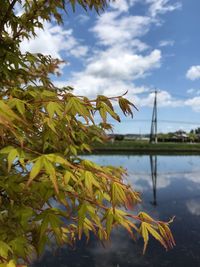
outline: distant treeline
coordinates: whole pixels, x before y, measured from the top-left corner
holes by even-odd
[[[157,138],[158,142],[193,142],[197,143],[200,142],[200,128],[195,129],[197,130],[192,130],[188,133],[184,131],[180,130],[175,132],[165,133],[159,133],[157,134]],[[144,140],[148,141],[150,137],[150,135],[148,134],[112,134],[108,135],[108,136],[111,141],[117,140],[115,141],[132,140]]]

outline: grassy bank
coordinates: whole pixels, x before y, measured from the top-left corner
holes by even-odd
[[[195,154],[200,155],[200,143],[165,143],[151,144],[147,142],[143,141],[116,141],[112,143],[110,142],[103,144],[99,144],[94,146],[93,152],[98,153],[110,153],[123,152],[127,152],[137,154]]]

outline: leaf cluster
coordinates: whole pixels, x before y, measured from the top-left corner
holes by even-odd
[[[118,226],[125,228],[134,239],[140,234],[144,237],[145,251],[150,233],[167,249],[175,244],[167,223],[156,221],[144,213],[134,214],[135,205],[140,202],[140,194],[128,185],[125,180],[126,172],[121,168],[100,166],[78,155],[90,150],[94,142],[103,142],[106,138],[105,130],[112,128],[108,121],[108,115],[118,122],[120,119],[113,106],[112,102],[117,101],[124,115],[132,115],[131,103],[122,96],[110,98],[101,95],[94,99],[89,99],[84,96],[75,96],[70,87],[58,88],[51,82],[49,74],[57,74],[60,61],[40,54],[22,53],[19,45],[24,38],[28,39],[35,35],[35,29],[43,27],[43,22],[55,19],[58,24],[62,22],[62,14],[68,5],[66,1],[33,0],[29,1],[2,1],[0,8],[0,267],[13,267],[21,262],[25,264],[41,254],[46,246],[67,244],[72,245],[84,235],[89,239],[92,232],[102,242],[109,239],[112,229]],[[86,8],[94,8],[99,12],[106,4],[105,0],[92,1],[80,1],[76,3]],[[17,14],[16,5],[21,5],[22,15]],[[96,116],[100,116],[102,121],[98,126],[95,122]],[[70,4],[74,6],[76,2],[70,0]]]

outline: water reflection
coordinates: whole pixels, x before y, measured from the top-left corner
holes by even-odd
[[[42,259],[33,265],[35,267],[75,267],[79,266],[84,267],[133,267],[137,266],[146,267],[155,267],[166,266],[175,267],[180,266],[185,267],[192,266],[196,267],[200,266],[200,233],[199,229],[200,223],[200,156],[184,156],[180,157],[170,156],[147,156],[106,155],[102,156],[91,156],[88,158],[102,165],[118,165],[123,166],[128,170],[129,176],[129,182],[138,190],[142,192],[143,202],[138,208],[147,211],[155,218],[167,220],[175,214],[176,218],[172,226],[177,245],[174,249],[166,253],[164,249],[155,241],[151,240],[145,256],[142,255],[142,239],[135,243],[128,237],[127,233],[119,229],[112,234],[112,244],[106,244],[106,248],[102,247],[93,237],[87,246],[84,240],[78,243],[76,249],[63,248],[58,250],[55,256],[48,252],[44,255]]]
[[[153,200],[152,203],[151,201],[152,205],[157,206],[157,198],[156,193],[157,177],[157,155],[150,155],[150,160],[151,172],[152,182],[153,196]]]

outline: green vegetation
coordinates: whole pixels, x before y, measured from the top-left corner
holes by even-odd
[[[93,148],[93,152],[128,152],[138,154],[142,153],[149,154],[200,154],[200,143],[175,143],[169,142],[163,143],[151,144],[147,141],[138,141],[122,140],[124,141],[119,141],[109,142],[111,141],[102,144],[100,143],[94,145]]]
[[[50,79],[50,75],[56,74],[59,67],[59,60],[41,54],[21,53],[20,46],[22,40],[32,38],[37,28],[43,28],[44,22],[53,20],[53,24],[62,22],[62,14],[71,5],[74,9],[76,1],[52,0],[14,0],[10,1],[1,1],[0,10],[0,171],[0,267],[10,267],[21,266],[31,262],[33,257],[40,256],[46,246],[67,244],[72,245],[85,234],[88,240],[92,232],[100,241],[109,240],[111,231],[115,227],[120,226],[125,228],[134,239],[138,234],[144,238],[144,252],[149,239],[149,234],[159,241],[166,249],[173,247],[174,241],[169,228],[169,222],[156,221],[145,213],[134,214],[128,210],[132,208],[141,201],[139,193],[134,191],[124,180],[125,171],[120,168],[99,166],[91,161],[81,159],[78,155],[86,151],[90,151],[90,143],[105,139],[105,130],[112,127],[106,122],[108,114],[118,121],[120,120],[112,105],[112,100],[118,101],[120,107],[125,115],[132,115],[131,102],[120,96],[109,99],[103,96],[99,96],[95,99],[91,100],[83,96],[74,96],[70,87],[57,88]],[[103,0],[80,1],[76,2],[85,9],[94,8],[99,12],[107,3]],[[100,125],[94,123],[96,114],[100,114],[102,121]],[[21,10],[21,15],[16,15],[15,11],[16,3]]]

